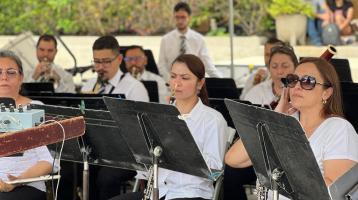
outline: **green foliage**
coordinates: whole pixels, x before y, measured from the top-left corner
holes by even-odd
[[[274,18],[280,15],[291,14],[301,14],[309,17],[313,17],[314,15],[314,11],[313,6],[309,3],[302,0],[273,0],[268,9],[269,14]]]
[[[212,30],[207,33],[206,35],[209,36],[224,36],[228,35],[228,34],[225,28],[221,27],[217,28],[216,30]]]
[[[242,28],[246,35],[263,34],[273,24],[272,20],[268,15],[266,11],[268,6],[270,2],[270,0],[237,0],[235,6],[235,24],[239,24]]]
[[[1,0],[0,7],[0,34],[18,34],[25,31],[31,31],[37,34],[49,33],[97,35],[110,34],[130,34],[145,35],[162,34],[169,31],[174,27],[173,14],[173,7],[179,0],[99,0],[5,0]],[[227,34],[226,30],[228,25],[229,13],[228,0],[187,0],[193,11],[192,15],[191,28],[198,29],[203,32],[209,32],[209,35],[222,35]],[[272,20],[268,15],[266,10],[271,0],[234,0],[234,21],[236,26],[241,26],[246,35],[260,34],[272,28]],[[210,31],[210,19],[216,19],[218,29],[214,31]]]

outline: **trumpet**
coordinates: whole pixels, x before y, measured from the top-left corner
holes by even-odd
[[[337,53],[337,51],[335,47],[331,45],[328,45],[328,46],[325,52],[319,57],[325,59],[326,61],[330,61],[333,56]]]
[[[44,67],[46,67],[46,71],[42,73],[40,78],[40,82],[48,82],[53,83],[54,89],[56,89],[58,87],[60,78],[58,74],[53,70],[52,64],[46,57],[41,61],[41,65]],[[49,70],[49,72],[45,72],[48,70]]]

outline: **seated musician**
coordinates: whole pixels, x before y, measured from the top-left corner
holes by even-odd
[[[293,49],[293,48],[287,45],[277,45],[271,49],[270,57],[268,63],[268,69],[270,73],[271,78],[253,87],[245,96],[243,100],[247,100],[254,104],[266,105],[270,105],[275,106],[273,102],[276,102],[279,98],[281,94],[282,88],[281,78],[284,78],[288,74],[293,72],[298,63],[298,61]]]
[[[6,157],[0,157],[0,200],[15,200],[19,199],[36,200],[46,199],[46,187],[43,181],[29,183],[25,185],[7,184],[6,181],[18,179],[33,178],[51,173],[53,168],[53,160],[46,146],[40,147],[25,151],[21,153]],[[21,60],[12,51],[0,51],[0,97],[9,97],[14,99],[17,105],[26,105],[33,102],[32,100],[19,94],[22,82],[24,77]]]
[[[298,119],[307,137],[327,187],[331,184],[351,168],[358,162],[358,136],[351,123],[346,120],[343,115],[340,84],[337,74],[332,65],[322,58],[306,58],[301,61],[294,73],[287,75],[288,83],[288,88],[283,88],[283,94],[276,109],[277,112],[298,116]],[[251,161],[241,140],[238,140],[226,154],[225,160],[228,165],[239,168],[246,167],[252,165]],[[279,199],[287,199],[281,195]]]
[[[187,54],[183,54],[176,58],[171,67],[171,77],[169,82],[171,90],[175,93],[175,100],[174,104],[177,108],[183,117],[208,166],[214,169],[222,169],[222,164],[225,147],[225,135],[228,130],[227,123],[221,114],[208,106],[208,98],[205,83],[205,69],[201,60],[196,56]],[[161,168],[160,167],[158,181],[160,199],[189,199],[193,200],[212,199],[214,190],[213,186],[213,182],[207,179]],[[118,197],[112,198],[117,200],[124,199],[141,199],[144,194],[138,193],[130,193]]]

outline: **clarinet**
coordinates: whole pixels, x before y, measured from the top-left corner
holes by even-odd
[[[150,200],[153,192],[154,178],[154,171],[152,165],[149,169],[149,175],[148,179],[147,186],[144,191],[144,194],[142,200]]]

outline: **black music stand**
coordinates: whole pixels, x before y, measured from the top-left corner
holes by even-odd
[[[353,200],[358,199],[358,164],[354,164],[356,165],[350,169],[350,170],[340,177],[332,184],[329,186],[329,190],[332,200]]]
[[[176,107],[169,105],[133,101],[116,99],[108,97],[103,98],[113,118],[117,123],[121,133],[128,144],[130,149],[138,163],[142,163],[148,166],[153,166],[154,170],[154,179],[157,179],[156,169],[160,164],[160,167],[172,170],[205,178],[209,178],[213,170],[209,169],[184,120],[179,119],[180,114]],[[154,184],[154,199],[158,198],[158,186]]]
[[[53,93],[55,92],[54,88],[53,83],[49,82],[26,82],[21,85],[21,94],[26,96],[31,93]]]
[[[303,199],[308,200],[325,200],[330,199],[327,189],[315,158],[308,141],[299,123],[295,118],[262,108],[243,104],[230,100],[224,100],[227,106],[236,128],[248,153],[260,183],[264,186],[274,191],[275,198],[278,198],[278,193],[295,200]]]
[[[84,94],[62,93],[44,93],[46,94],[38,93],[30,93],[26,96],[34,100],[38,100],[46,104],[51,105],[59,105],[69,107],[74,107],[78,108],[80,106],[84,105],[85,107],[86,108],[100,110],[107,110],[107,108],[104,103],[102,97],[104,96],[108,96],[118,98],[125,98],[125,94]]]
[[[89,174],[88,169],[88,164],[94,165],[107,166],[119,168],[145,171],[145,166],[137,163],[127,145],[121,134],[119,134],[119,130],[115,123],[112,119],[108,111],[75,108],[47,105],[32,105],[33,108],[40,109],[44,109],[46,114],[47,119],[66,118],[70,116],[84,116],[86,123],[86,133],[83,137],[66,141],[64,147],[62,156],[62,160],[84,164],[83,177],[84,175],[83,187],[84,199],[88,199],[88,178]],[[49,147],[49,149],[53,150],[58,148],[54,145]]]

